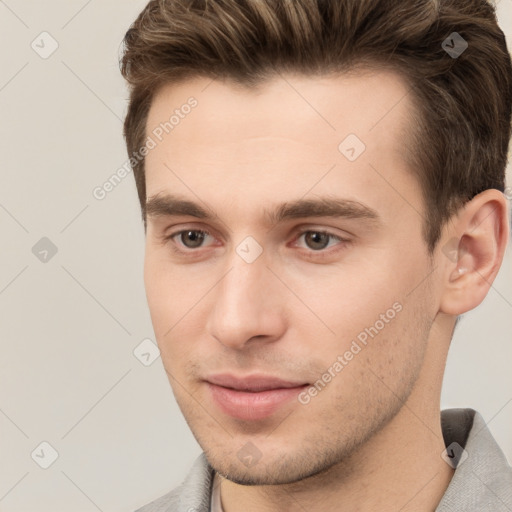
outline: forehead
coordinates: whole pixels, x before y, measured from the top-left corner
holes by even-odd
[[[297,135],[302,128],[301,122],[333,132],[339,136],[345,131],[364,133],[375,130],[391,112],[404,120],[412,109],[410,87],[399,74],[390,70],[380,70],[361,68],[349,72],[323,76],[309,76],[289,74],[276,75],[254,86],[240,85],[230,80],[223,81],[200,77],[161,87],[154,96],[146,126],[148,134],[162,122],[168,121],[173,111],[181,109],[191,97],[197,98],[198,106],[192,113],[195,118],[201,116],[203,126],[194,126],[194,132],[200,137],[216,138],[224,135],[226,126],[245,119],[241,136]],[[187,135],[187,123],[181,123],[180,129],[175,131]],[[384,125],[381,135],[389,131],[389,119]],[[211,132],[211,122],[215,122],[218,128]]]
[[[376,206],[391,199],[396,203],[401,193],[410,196],[408,201],[419,203],[417,183],[412,183],[405,156],[413,106],[409,86],[399,75],[392,72],[366,70],[356,73],[323,77],[309,77],[297,75],[280,75],[253,88],[238,86],[230,82],[199,78],[163,87],[154,98],[147,120],[146,135],[153,138],[156,144],[146,157],[146,178],[147,198],[169,190],[190,197],[194,195],[226,203],[226,196],[234,203],[232,192],[243,195],[247,210],[264,200],[272,202],[300,197],[308,193],[326,193],[335,190],[354,200],[360,200],[362,195]],[[385,182],[393,182],[396,190],[385,190]]]

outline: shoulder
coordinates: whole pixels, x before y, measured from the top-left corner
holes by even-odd
[[[449,409],[442,412],[442,422],[444,439],[447,453],[455,459],[455,471],[451,481],[438,507],[435,512],[449,512],[459,510],[485,512],[507,512],[512,510],[512,469],[501,449],[494,438],[481,414],[472,409]]]
[[[182,484],[171,491],[148,504],[136,510],[135,512],[188,512],[193,509],[196,512],[209,512],[211,496],[211,488],[214,472],[212,467],[208,463],[205,455],[203,452],[195,461],[191,469],[184,480]]]

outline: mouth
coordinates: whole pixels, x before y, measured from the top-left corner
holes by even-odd
[[[205,379],[211,397],[215,406],[223,413],[240,420],[251,421],[261,420],[270,416],[288,403],[311,384],[298,381],[285,380],[277,377],[260,375],[253,375],[241,377],[225,374],[220,375],[213,375]]]

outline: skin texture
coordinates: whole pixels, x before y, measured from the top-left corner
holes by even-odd
[[[440,456],[445,448],[440,425],[440,395],[445,363],[456,316],[481,303],[500,266],[507,239],[506,201],[498,191],[487,191],[474,198],[444,228],[441,241],[431,257],[422,235],[425,207],[419,186],[404,158],[412,106],[407,87],[392,71],[323,77],[280,76],[252,89],[200,77],[164,87],[154,99],[146,126],[148,134],[193,95],[198,104],[146,156],[147,199],[171,194],[193,201],[211,212],[214,218],[199,219],[189,215],[148,215],[144,277],[150,312],[162,359],[177,401],[188,424],[221,479],[221,495],[224,512],[308,510],[373,510],[434,511],[454,472]],[[256,421],[234,419],[215,406],[204,379],[217,372],[241,376],[258,373],[311,384],[327,372],[363,330],[372,326],[397,302],[401,309],[306,405],[292,400],[269,417]],[[332,217],[290,219],[270,225],[263,213],[286,201],[340,197],[365,205],[378,213],[379,219]],[[348,134],[355,134],[367,147],[355,161],[349,161],[337,148]],[[236,248],[250,235],[264,251],[254,262],[246,263]],[[182,230],[205,230],[210,233],[198,247],[186,236],[167,237]],[[326,231],[333,235],[319,251],[318,240],[300,230]],[[251,448],[261,458],[249,468],[238,455]]]

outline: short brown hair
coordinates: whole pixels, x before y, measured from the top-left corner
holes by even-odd
[[[410,84],[415,113],[411,113],[411,150],[405,155],[422,188],[426,209],[424,236],[431,252],[437,244],[443,223],[461,206],[483,190],[493,188],[503,192],[511,125],[512,66],[504,35],[497,23],[495,8],[484,0],[151,0],[126,33],[120,71],[130,85],[130,101],[124,125],[124,132],[129,156],[138,151],[144,144],[147,118],[153,97],[161,86],[197,76],[227,79],[250,87],[282,72],[292,71],[314,76],[346,71],[360,66],[392,68]],[[132,164],[145,226],[146,226],[146,197],[144,159]],[[460,55],[450,55],[448,49],[454,47],[454,31],[459,43],[468,45]]]

